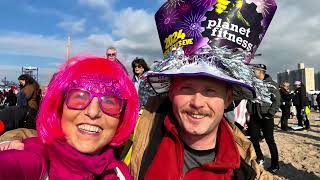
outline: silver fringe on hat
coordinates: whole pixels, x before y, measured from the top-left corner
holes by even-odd
[[[205,63],[209,66],[213,66],[217,68],[230,77],[242,81],[242,83],[247,85],[253,88],[255,92],[255,98],[249,91],[244,91],[243,87],[239,85],[234,85],[233,90],[235,99],[248,99],[255,102],[262,103],[266,103],[270,104],[272,103],[270,99],[271,95],[269,88],[277,88],[272,85],[256,78],[253,68],[245,63],[246,52],[239,50],[237,51],[231,50],[225,47],[210,47],[200,48],[194,55],[190,56],[185,56],[183,49],[179,47],[179,48],[173,50],[163,61],[154,63],[151,67],[150,71],[144,74],[139,88],[140,101],[143,106],[145,104],[149,96],[153,96],[157,95],[150,85],[147,81],[147,77],[150,72],[162,72],[171,69],[179,69],[184,66],[187,65],[197,64],[201,62]]]

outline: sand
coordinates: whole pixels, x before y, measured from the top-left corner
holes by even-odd
[[[310,130],[296,131],[282,131],[280,128],[280,118],[276,117],[275,120],[275,126],[279,123],[279,127],[275,127],[275,133],[274,131],[275,139],[279,152],[280,170],[276,174],[283,179],[298,180],[311,180],[316,179],[320,180],[320,113],[316,112],[312,112],[309,118],[311,127]],[[270,154],[267,145],[264,139],[260,144],[266,160],[264,166],[267,169],[270,165]],[[296,117],[292,118],[294,119],[289,119],[289,126],[297,125]]]

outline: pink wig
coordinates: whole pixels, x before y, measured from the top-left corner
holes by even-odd
[[[90,74],[95,75],[117,81],[119,90],[118,94],[122,99],[126,99],[127,101],[126,105],[123,111],[117,131],[109,145],[114,146],[118,146],[128,139],[135,126],[138,115],[138,110],[139,106],[138,97],[134,86],[131,80],[123,69],[121,65],[115,62],[102,57],[84,56],[79,56],[70,59],[63,65],[57,73],[55,73],[48,87],[47,92],[41,104],[37,119],[37,127],[38,135],[44,143],[50,144],[57,138],[64,137],[62,130],[60,121],[61,121],[62,112],[64,101],[64,92],[72,82],[79,80],[82,76]],[[113,89],[113,87],[105,87],[108,88]]]

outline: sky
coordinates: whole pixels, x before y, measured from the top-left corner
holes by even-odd
[[[119,53],[119,58],[131,72],[131,61],[136,57],[141,57],[147,60],[148,64],[163,57],[154,19],[154,14],[162,4],[164,0],[76,0],[57,0],[53,1],[35,0],[0,0],[0,79],[5,77],[9,80],[16,81],[21,72],[21,66],[34,66],[39,68],[39,81],[43,86],[48,82],[52,74],[66,59],[66,51],[67,37],[71,36],[71,55],[84,54],[92,54],[104,56],[106,48],[110,46],[116,47]],[[263,63],[267,65],[269,74],[275,79],[277,72],[282,72],[288,69],[296,69],[299,62],[304,62],[306,67],[314,67],[316,72],[320,71],[320,12],[318,8],[320,4],[320,0],[310,0],[306,1],[296,0],[277,0],[278,8],[271,24],[257,52],[263,55],[254,59],[252,63]]]

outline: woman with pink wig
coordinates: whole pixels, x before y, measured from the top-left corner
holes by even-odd
[[[138,114],[138,97],[134,86],[131,80],[119,64],[100,57],[83,56],[73,58],[67,61],[54,76],[50,83],[45,97],[42,102],[37,119],[37,127],[38,137],[30,138],[24,140],[24,150],[8,150],[0,152],[0,179],[43,179],[47,177],[50,179],[131,179],[127,167],[120,161],[116,160],[113,150],[121,145],[128,139],[134,128]]]

